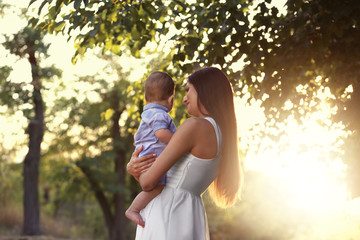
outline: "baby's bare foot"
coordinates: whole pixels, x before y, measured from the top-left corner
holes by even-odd
[[[143,220],[141,216],[138,212],[130,210],[129,208],[125,213],[126,217],[128,218],[137,224],[143,227],[145,226],[145,222]]]

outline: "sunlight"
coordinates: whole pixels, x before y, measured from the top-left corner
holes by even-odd
[[[245,167],[249,170],[260,172],[280,181],[282,186],[275,186],[287,198],[282,200],[288,207],[314,213],[338,211],[344,210],[348,194],[345,182],[345,176],[346,166],[340,157],[341,153],[342,140],[347,134],[342,124],[331,124],[330,117],[334,110],[329,107],[329,105],[324,102],[319,105],[319,111],[304,116],[303,125],[299,125],[296,120],[290,117],[283,123],[277,123],[278,130],[274,129],[272,132],[279,135],[279,130],[283,130],[284,134],[280,135],[276,141],[267,136],[260,139],[255,137],[258,132],[254,131],[265,123],[265,117],[263,112],[260,108],[260,102],[253,102],[254,105],[251,106],[241,99],[237,97],[236,104],[240,143],[240,149],[249,149],[245,158]],[[255,141],[260,141],[259,153],[250,147],[255,144]]]
[[[323,161],[319,160],[319,153],[316,149],[301,153],[298,153],[289,149],[289,150],[280,154],[280,156],[269,156],[269,161],[273,162],[277,160],[283,163],[287,161],[289,163],[279,168],[271,174],[273,174],[284,182],[284,190],[286,190],[288,198],[287,201],[290,206],[296,208],[314,212],[325,211],[341,210],[343,204],[346,200],[347,194],[346,186],[342,180],[345,167],[341,162],[337,161],[328,165]]]
[[[3,139],[2,144],[2,148],[7,150],[16,149],[15,155],[6,155],[5,157],[12,159],[6,159],[10,162],[17,163],[22,162],[28,150],[27,146],[25,144],[27,141],[27,136],[24,130],[26,126],[27,122],[26,118],[23,117],[23,113],[20,111],[16,111],[14,115],[12,116],[1,115],[7,112],[7,106],[1,106],[0,109],[0,126],[4,126],[0,134],[0,139]]]

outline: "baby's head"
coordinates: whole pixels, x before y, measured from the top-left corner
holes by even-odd
[[[163,72],[157,71],[151,73],[148,77],[145,82],[145,99],[147,103],[157,103],[163,105],[168,108],[169,112],[172,109],[174,97],[174,93],[175,85],[173,79],[167,74]]]

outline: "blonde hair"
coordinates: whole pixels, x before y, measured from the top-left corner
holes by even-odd
[[[209,116],[213,118],[219,126],[222,134],[222,141],[220,161],[216,178],[209,188],[210,195],[218,207],[229,207],[234,204],[239,194],[239,192],[243,183],[243,175],[242,164],[239,159],[238,146],[237,127],[233,97],[233,92],[229,81],[222,71],[213,67],[206,67],[195,72],[188,77],[188,81],[195,87],[198,95],[198,104],[202,104],[209,113]]]

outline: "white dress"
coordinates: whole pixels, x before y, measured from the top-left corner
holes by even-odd
[[[181,159],[177,161],[174,165],[167,173],[167,180],[166,185],[162,192],[147,205],[141,212],[142,217],[145,222],[145,227],[137,226],[136,236],[136,240],[204,240],[209,239],[209,234],[206,216],[201,195],[215,179],[220,155],[218,150],[216,157],[212,159],[201,159],[196,157],[189,153],[185,154]],[[215,129],[217,137],[217,144],[221,147],[221,133],[219,128],[216,123],[212,118],[204,118],[211,122]]]

